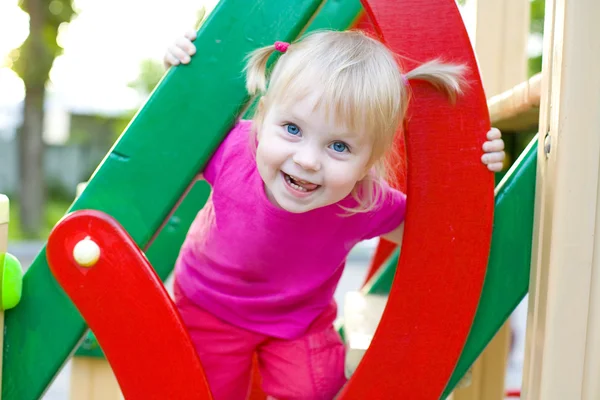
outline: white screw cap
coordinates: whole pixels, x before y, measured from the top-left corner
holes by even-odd
[[[90,267],[96,264],[99,259],[100,255],[100,248],[94,241],[87,237],[76,244],[73,250],[73,255],[75,260],[80,266],[85,267]]]

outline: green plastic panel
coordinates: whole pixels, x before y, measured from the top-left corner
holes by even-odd
[[[537,137],[535,137],[521,155],[496,188],[494,226],[488,267],[480,301],[472,328],[458,363],[442,398],[447,397],[504,323],[528,291],[532,242],[535,193],[537,150]],[[366,294],[388,294],[395,275],[399,254],[397,250],[363,289]]]
[[[195,175],[200,170],[249,100],[245,89],[242,71],[244,56],[254,48],[281,40],[292,40],[300,34],[320,6],[321,0],[286,1],[278,0],[262,0],[258,3],[245,0],[222,0],[201,27],[196,43],[204,54],[189,65],[171,69],[98,169],[82,194],[69,210],[99,209],[115,217],[141,248],[145,246],[161,225]],[[86,324],[54,279],[47,265],[44,250],[39,254],[25,276],[23,283],[23,298],[19,306],[6,312],[2,395],[5,400],[31,400],[39,398],[86,331]]]

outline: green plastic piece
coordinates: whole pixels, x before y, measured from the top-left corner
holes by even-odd
[[[115,217],[140,247],[144,248],[175,205],[193,178],[202,168],[249,100],[241,71],[246,54],[255,48],[279,40],[290,41],[297,37],[319,7],[320,0],[291,1],[263,0],[259,4],[243,0],[222,0],[202,25],[195,43],[202,51],[203,57],[195,58],[192,64],[171,69],[95,173],[84,191],[69,210],[99,209]],[[44,249],[34,261],[23,280],[24,296],[19,306],[6,312],[2,396],[6,400],[31,400],[39,398],[85,333],[87,328],[81,316],[54,279],[47,265]]]
[[[20,301],[22,293],[22,284],[23,276],[22,267],[18,259],[9,253],[0,254],[0,264],[2,267],[2,284],[1,291],[2,309],[6,310],[14,308]]]
[[[499,330],[528,291],[533,229],[537,150],[537,137],[534,138],[496,188],[494,224],[489,261],[481,297],[472,328],[460,358],[442,398],[446,398]],[[399,254],[397,250],[363,289],[368,294],[389,294],[396,270]]]

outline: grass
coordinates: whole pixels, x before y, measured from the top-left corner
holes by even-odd
[[[19,214],[20,204],[15,200],[11,199],[10,206],[9,240],[9,241],[14,242],[24,240],[46,240],[51,230],[64,215],[71,203],[63,200],[49,200],[46,205],[44,223],[39,234],[34,237],[26,237],[21,230],[21,227]]]

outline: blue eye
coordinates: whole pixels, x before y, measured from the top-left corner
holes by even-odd
[[[301,132],[300,131],[299,127],[293,124],[287,124],[286,126],[287,132],[291,134],[292,135],[297,135]]]
[[[331,148],[336,152],[342,153],[348,150],[348,146],[344,143],[339,141],[336,141],[330,145],[330,149]]]

